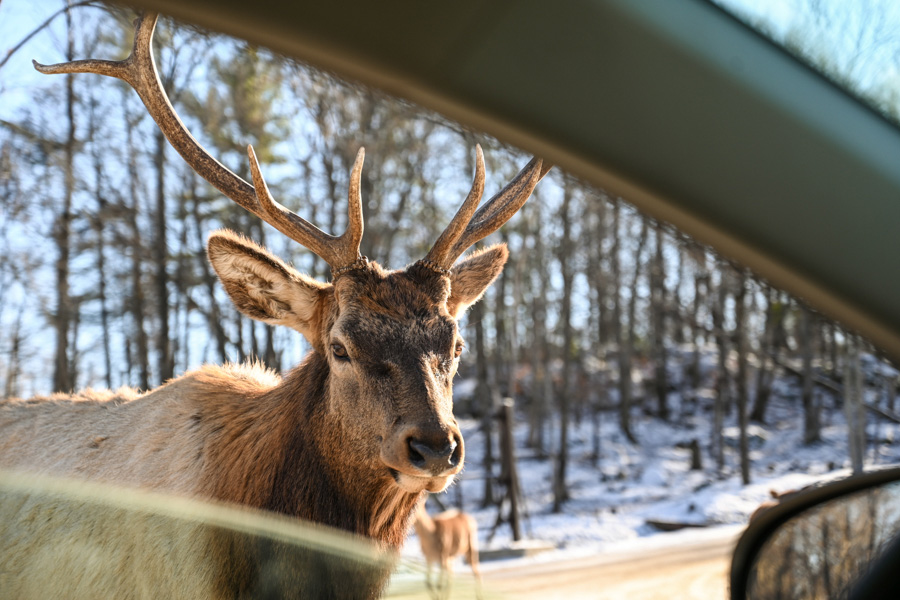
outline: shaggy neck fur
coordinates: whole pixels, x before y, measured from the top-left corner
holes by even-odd
[[[339,453],[346,452],[339,423],[331,423],[325,410],[329,370],[326,360],[317,352],[312,352],[301,364],[287,375],[281,385],[260,394],[258,398],[234,397],[235,405],[205,402],[215,413],[193,417],[209,432],[205,461],[210,495],[223,501],[239,503],[320,523],[371,538],[385,549],[399,550],[406,537],[412,512],[422,494],[410,494],[399,489],[387,473],[375,476],[366,466],[355,468]]]

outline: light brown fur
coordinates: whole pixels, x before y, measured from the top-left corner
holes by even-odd
[[[414,522],[414,527],[427,563],[426,584],[433,597],[437,600],[449,597],[452,577],[453,563],[457,557],[464,556],[470,565],[475,578],[477,598],[481,598],[481,577],[479,569],[478,548],[478,534],[477,523],[472,516],[455,509],[448,510],[432,517],[428,514],[423,501],[418,505]],[[432,569],[434,565],[438,566],[437,582],[432,584]]]

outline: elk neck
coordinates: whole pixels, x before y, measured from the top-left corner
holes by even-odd
[[[421,495],[402,492],[387,474],[374,474],[370,465],[354,465],[340,454],[345,447],[340,425],[328,416],[325,406],[328,393],[329,366],[320,352],[311,351],[303,362],[285,376],[281,384],[259,394],[257,398],[237,397],[231,402],[216,402],[218,414],[203,417],[209,430],[214,433],[205,451],[210,494],[217,499],[246,505],[320,523],[370,538],[388,548],[400,548],[407,535],[411,515]]]

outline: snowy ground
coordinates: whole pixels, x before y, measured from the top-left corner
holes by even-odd
[[[770,490],[785,491],[849,474],[847,433],[842,412],[827,393],[817,390],[823,404],[821,443],[803,446],[803,419],[796,382],[788,378],[776,381],[766,426],[752,425],[750,431],[752,484],[742,485],[738,463],[736,415],[727,417],[725,470],[718,474],[709,451],[712,396],[698,400],[707,410],[698,411],[698,417],[683,416],[678,393],[670,397],[674,417],[666,423],[635,411],[634,432],[640,443],[631,445],[621,434],[613,412],[603,414],[600,425],[601,457],[596,467],[591,463],[592,425],[588,419],[571,427],[568,481],[571,498],[561,514],[552,514],[552,461],[526,458],[535,453],[525,447],[526,426],[520,423],[516,429],[519,474],[525,498],[523,532],[526,539],[547,542],[558,548],[540,560],[563,559],[570,556],[616,551],[634,544],[653,544],[712,534],[710,528],[726,528],[737,532],[758,505],[769,498]],[[483,487],[480,461],[484,442],[475,422],[463,423],[467,452],[467,466],[460,483],[464,509],[477,517],[482,548],[501,548],[511,544],[511,529],[505,524],[487,541],[497,516],[497,508],[479,509]],[[900,463],[900,427],[868,413],[866,466]],[[665,534],[647,524],[647,520],[691,523],[705,527]],[[689,443],[696,438],[702,447],[704,470],[691,472]],[[421,556],[417,540],[412,535],[403,554],[413,561]],[[455,506],[460,493],[454,487],[440,497],[446,506]],[[876,401],[880,390],[872,387],[869,400]],[[548,431],[559,426],[550,422]],[[429,503],[432,513],[438,508]]]

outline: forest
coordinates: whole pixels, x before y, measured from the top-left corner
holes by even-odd
[[[641,445],[634,419],[674,423],[697,416],[711,423],[709,439],[700,440],[697,452],[714,470],[736,470],[746,484],[753,478],[748,432],[751,423],[767,423],[774,380],[796,380],[795,404],[806,445],[821,441],[824,410],[842,410],[848,422],[850,464],[861,471],[865,457],[867,414],[896,423],[897,372],[868,343],[708,248],[612,196],[554,169],[516,217],[484,243],[506,242],[510,250],[509,264],[483,300],[472,308],[462,324],[467,346],[458,378],[456,413],[480,422],[483,434],[496,427],[494,415],[503,398],[513,397],[533,455],[553,461],[554,508],[558,510],[568,500],[569,436],[572,426],[612,419],[630,444]],[[258,360],[277,372],[291,369],[309,349],[300,335],[249,320],[233,309],[205,257],[206,236],[221,227],[237,230],[321,281],[329,280],[327,265],[219,194],[185,165],[169,146],[130,86],[93,75],[39,75],[31,72],[31,58],[46,64],[87,57],[119,59],[130,51],[132,12],[91,2],[44,4],[27,27],[9,27],[25,8],[4,1],[0,17],[8,49],[0,63],[0,381],[3,397],[27,397],[94,387],[150,389],[205,362]],[[157,63],[174,106],[191,132],[212,154],[245,180],[250,180],[245,148],[252,142],[275,198],[327,232],[343,232],[349,172],[360,145],[367,149],[361,187],[366,230],[361,253],[395,269],[423,257],[468,192],[477,143],[485,149],[488,195],[497,191],[528,161],[528,155],[420,108],[234,40],[163,20],[156,33]],[[722,434],[727,418],[739,423],[739,449],[731,453]],[[488,465],[498,460],[488,434],[481,459]],[[599,426],[595,428],[595,461],[601,444]]]

